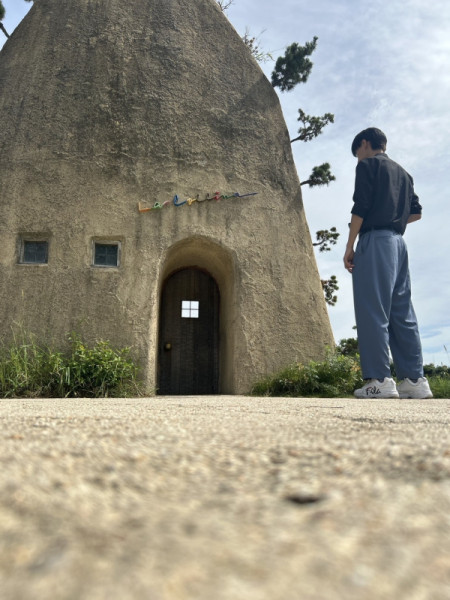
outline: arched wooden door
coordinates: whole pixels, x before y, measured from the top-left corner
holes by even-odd
[[[219,378],[219,291],[216,281],[207,273],[195,268],[187,268],[174,273],[165,282],[161,298],[160,313],[159,348],[159,380],[158,393],[166,395],[180,395],[217,394]]]

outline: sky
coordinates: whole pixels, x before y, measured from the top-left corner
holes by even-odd
[[[390,157],[404,166],[413,177],[423,210],[422,220],[409,226],[405,235],[409,251],[414,305],[419,322],[425,363],[450,364],[450,272],[448,266],[450,255],[450,237],[445,224],[450,222],[450,210],[447,177],[450,170],[450,71],[450,2],[446,0],[313,0],[235,0],[226,13],[229,19],[241,36],[248,29],[259,41],[261,47],[277,59],[293,41],[302,45],[318,36],[317,48],[311,57],[314,65],[308,82],[279,95],[287,126],[293,139],[300,125],[297,121],[299,107],[311,115],[335,114],[335,123],[327,126],[321,136],[310,142],[295,142],[292,147],[300,180],[307,180],[313,166],[329,162],[336,181],[322,188],[302,187],[304,207],[312,236],[319,230],[335,226],[341,234],[338,244],[328,253],[317,254],[319,271],[323,280],[335,274],[339,281],[338,303],[328,311],[336,341],[355,336],[351,275],[343,268],[343,259],[351,211],[356,160],[350,152],[351,141],[358,132],[370,126],[377,126],[386,133],[388,140],[387,151]],[[21,0],[2,0],[6,10],[5,27],[10,34],[32,6]],[[260,65],[270,79],[273,61]],[[5,42],[0,31],[0,48]]]

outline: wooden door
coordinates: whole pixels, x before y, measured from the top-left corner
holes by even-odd
[[[193,268],[188,268],[175,273],[166,280],[162,294],[160,312],[159,351],[159,380],[158,393],[166,395],[180,395],[217,394],[219,377],[219,291],[215,280],[206,272]]]

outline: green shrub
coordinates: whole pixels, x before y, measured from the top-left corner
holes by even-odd
[[[319,362],[311,361],[307,365],[293,364],[273,376],[264,379],[253,386],[251,394],[257,396],[323,397],[337,397],[353,395],[354,389],[362,385],[362,380],[358,356],[347,356],[331,351],[325,361]]]
[[[424,365],[424,373],[427,378],[433,377],[446,378],[450,378],[450,371],[448,366],[444,365],[440,365],[436,366],[433,363]]]
[[[434,376],[428,377],[429,384],[433,394],[434,398],[449,399],[450,397],[450,378],[447,374],[447,376]]]
[[[424,371],[425,375],[428,379],[431,389],[435,398],[443,398],[447,399],[450,398],[450,368],[446,365],[437,365],[431,364],[424,365]]]
[[[351,356],[356,357],[359,353],[358,342],[357,338],[351,337],[353,338],[347,338],[341,339],[339,343],[336,347],[336,351],[340,354],[347,356]]]
[[[91,349],[75,333],[69,338],[72,343],[72,352],[65,368],[64,381],[72,396],[105,397],[119,391],[121,396],[129,386],[132,391],[136,386],[137,369],[130,356],[130,348],[116,349],[112,348],[108,342],[100,341]]]
[[[0,397],[24,397],[55,396],[54,390],[58,385],[64,360],[62,354],[58,352],[53,352],[47,347],[38,345],[34,336],[20,332],[20,337],[15,334],[13,344],[9,347],[0,347]]]
[[[141,395],[141,387],[138,381],[138,370],[131,357],[129,348],[117,349],[112,348],[109,342],[100,341],[90,348],[77,334],[70,334],[71,352],[64,353],[54,350],[47,346],[38,344],[34,335],[21,332],[20,336],[15,335],[13,345],[0,347],[0,397],[97,397]]]
[[[292,364],[274,375],[263,379],[254,384],[250,393],[255,396],[288,397],[340,397],[353,396],[354,390],[361,386],[363,382],[359,364],[359,358],[357,354],[352,355],[342,354],[339,347],[335,353],[330,353],[324,362],[311,362],[306,365],[298,364]],[[434,398],[450,399],[450,374],[447,366],[437,367],[433,366],[433,372],[440,374],[430,375],[430,370],[425,369]]]

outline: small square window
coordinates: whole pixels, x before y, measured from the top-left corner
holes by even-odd
[[[48,241],[44,240],[39,241],[31,240],[22,240],[20,262],[24,264],[48,264]]]
[[[181,318],[199,318],[199,301],[182,301],[181,314]]]
[[[94,265],[104,267],[117,267],[119,264],[119,243],[104,243],[94,242]]]

